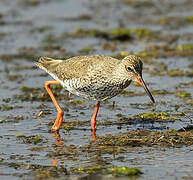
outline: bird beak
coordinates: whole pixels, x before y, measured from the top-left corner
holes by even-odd
[[[147,87],[142,77],[143,76],[137,75],[136,78],[136,80],[139,84],[140,85],[144,88],[147,94],[150,98],[153,103],[155,103],[155,101],[151,93]]]

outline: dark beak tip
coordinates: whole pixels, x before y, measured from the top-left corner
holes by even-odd
[[[151,93],[145,83],[143,79],[142,78],[141,76],[139,79],[138,77],[138,83],[143,87],[144,87],[145,90],[147,94],[150,98],[153,103],[155,103],[155,101]]]

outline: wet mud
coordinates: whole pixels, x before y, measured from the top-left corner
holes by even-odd
[[[41,0],[0,0],[0,141],[0,179],[83,179],[193,179],[193,117],[192,113],[193,107],[193,24],[192,2],[184,0],[170,1],[137,1],[133,0],[115,1],[62,0],[58,1]],[[52,86],[53,91],[64,112],[64,122],[59,133],[52,133],[51,128],[56,117],[56,110],[49,96],[44,88],[44,82],[52,78],[34,65],[40,56],[46,56],[59,59],[64,59],[75,56],[89,54],[105,54],[121,59],[130,54],[140,55],[144,64],[143,76],[157,103],[152,104],[142,88],[133,83],[118,96],[102,103],[99,111],[96,134],[94,140],[90,128],[90,120],[96,102],[86,100],[69,94],[60,86]]]

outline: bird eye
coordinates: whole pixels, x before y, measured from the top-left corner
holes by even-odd
[[[132,72],[133,71],[131,67],[127,67],[127,70]]]

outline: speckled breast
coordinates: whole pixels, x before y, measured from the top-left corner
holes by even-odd
[[[77,78],[75,79],[67,80],[62,83],[65,89],[66,89],[71,93],[84,98],[92,100],[103,101],[107,99],[109,99],[115,96],[121,92],[124,88],[128,87],[131,82],[131,81],[114,82],[108,81],[108,82],[103,80],[97,81],[97,79],[90,81],[87,79],[77,79]]]

